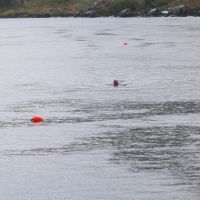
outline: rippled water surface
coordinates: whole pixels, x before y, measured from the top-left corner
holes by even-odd
[[[199,199],[200,177],[200,58],[199,54],[200,44],[200,27],[199,18],[130,18],[126,19],[112,18],[86,19],[61,18],[39,19],[0,19],[0,46],[0,100],[0,195],[3,200],[26,200],[30,199],[45,200],[140,200],[178,200]],[[41,115],[46,120],[41,124],[32,124],[30,120],[33,115]],[[113,87],[111,83],[115,79],[120,80],[120,87]],[[122,45],[126,41],[128,45]]]

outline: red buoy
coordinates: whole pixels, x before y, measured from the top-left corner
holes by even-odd
[[[43,118],[39,116],[33,116],[31,120],[32,122],[37,123],[43,122]]]
[[[119,82],[118,80],[114,80],[113,83],[113,84],[116,88],[117,86],[118,88]]]
[[[125,47],[126,46],[128,45],[128,42],[125,42],[123,43]]]

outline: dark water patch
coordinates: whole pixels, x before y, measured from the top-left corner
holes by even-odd
[[[142,47],[146,47],[151,46],[157,44],[153,42],[145,42],[139,45]]]
[[[58,30],[54,33],[57,35],[61,37],[62,38],[69,38],[73,36],[72,31],[67,29],[60,29],[62,30]]]
[[[36,100],[15,105],[10,105],[4,108],[2,106],[0,112],[4,112],[11,113],[15,114],[15,118],[17,119],[17,115],[22,116],[25,114],[39,112],[37,111],[52,113],[45,120],[45,125],[49,125],[73,123],[84,123],[93,122],[91,123],[107,122],[115,120],[127,120],[136,119],[142,122],[150,117],[161,116],[169,116],[168,118],[175,115],[184,116],[191,114],[200,114],[200,102],[190,101],[192,102],[140,102],[142,103],[134,102],[118,102],[114,103],[109,101],[107,102],[89,102],[81,100],[75,99],[61,99],[59,100],[55,99],[53,100]],[[11,125],[15,120],[11,116],[10,121]],[[18,125],[21,126],[21,124]]]
[[[144,102],[139,103],[135,102],[125,102],[109,103],[111,102],[103,103],[92,103],[88,105],[82,105],[82,107],[77,110],[75,108],[74,112],[84,112],[85,110],[93,112],[95,112],[96,116],[98,116],[98,114],[104,118],[115,118],[122,119],[135,118],[139,117],[139,118],[143,117],[159,115],[164,115],[185,114],[196,114],[200,113],[200,102],[194,102],[190,101],[192,102],[161,102],[155,103],[157,102],[148,103]],[[140,110],[144,111],[146,112],[140,112]],[[130,112],[133,111],[133,113]]]
[[[184,126],[179,126],[169,127],[165,126],[161,127],[154,126],[156,127],[135,128],[125,129],[118,131],[113,131],[102,133],[97,135],[80,138],[75,142],[67,145],[60,148],[53,148],[54,151],[61,149],[65,149],[66,152],[76,151],[75,152],[81,151],[101,149],[107,149],[111,146],[116,152],[113,154],[115,159],[136,160],[141,161],[145,160],[147,161],[152,160],[156,161],[165,160],[173,157],[174,156],[176,157],[179,153],[186,156],[191,153],[198,152],[198,148],[195,147],[200,147],[200,137],[198,137],[200,133],[200,127]],[[189,150],[185,155],[184,149]],[[52,148],[49,148],[50,153]]]
[[[159,25],[159,27],[163,27],[172,28],[181,28],[179,29],[183,28],[183,29],[187,28],[187,26],[179,24],[162,24],[164,25]],[[176,20],[176,19],[175,18],[175,20]]]
[[[190,27],[186,26],[185,29],[191,31],[189,32],[194,31],[195,31],[199,32],[200,28],[200,27],[198,27],[188,26]]]
[[[139,41],[143,41],[145,39],[143,38],[129,38],[129,40]]]
[[[20,119],[14,118],[13,119],[5,121],[6,120],[1,120],[0,123],[0,129],[15,128],[22,127],[33,126],[33,124],[30,119],[26,119],[24,118]]]
[[[88,38],[84,37],[79,37],[75,39],[77,40],[75,41],[84,42],[88,40]]]
[[[138,46],[143,47],[147,47],[155,45],[159,45],[172,46],[176,46],[177,44],[177,42],[145,42],[143,43],[142,43]]]
[[[89,47],[93,47],[91,48],[97,49],[99,46],[94,43],[88,43],[87,47],[88,46]]]
[[[69,34],[70,35],[63,35],[60,37],[65,38],[69,38],[73,36]]]
[[[199,173],[200,167],[200,127],[184,126],[175,126],[173,127],[158,127],[136,128],[125,129],[120,131],[115,131],[105,132],[94,136],[79,138],[74,142],[61,147],[41,148],[26,150],[9,150],[0,152],[3,155],[15,156],[38,155],[66,155],[74,153],[79,153],[89,151],[103,150],[109,152],[111,156],[110,161],[117,164],[129,166],[130,170],[135,173],[138,172],[146,172],[151,171],[155,173],[156,171],[161,172],[169,171],[171,175],[180,180],[178,184],[192,186],[195,184],[197,187],[200,186],[200,177]]]
[[[23,38],[25,37],[23,36],[19,36],[15,35],[17,36],[13,35],[15,36],[5,36],[2,38],[10,39]]]
[[[200,38],[200,34],[195,34],[197,35],[188,35],[189,38]]]
[[[97,36],[115,36],[120,34],[106,32],[99,32],[94,34]]]
[[[74,32],[72,30],[68,29],[58,29],[60,30],[56,30],[55,33],[58,34],[69,33]]]
[[[37,107],[44,108],[49,108],[49,109],[53,108],[57,108],[61,106],[65,106],[70,107],[71,105],[71,107],[75,105],[76,103],[77,105],[77,100],[71,99],[63,99],[59,100],[56,99],[52,100],[36,100],[25,102],[20,104],[20,103],[17,105],[13,105],[12,107],[12,104],[9,108],[10,111],[14,110],[18,108],[33,108]]]
[[[127,162],[131,163],[132,170],[146,170],[165,169],[169,169],[181,171],[183,168],[193,172],[200,168],[200,136],[199,138],[200,131],[200,127],[182,126],[175,126],[173,127],[157,127],[137,128],[133,128],[116,131],[105,132],[97,135],[80,138],[75,142],[58,148],[44,148],[28,150],[16,151],[17,154],[21,155],[32,154],[60,154],[64,154],[72,152],[78,152],[104,149],[113,152],[111,161],[123,164]],[[14,152],[7,150],[5,154],[14,154]]]
[[[176,42],[170,41],[167,41],[163,42],[159,42],[162,44],[176,44]]]

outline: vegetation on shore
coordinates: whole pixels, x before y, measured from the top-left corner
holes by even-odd
[[[153,8],[160,8],[164,10],[179,5],[184,5],[190,9],[194,9],[200,11],[200,0],[0,0],[0,17],[40,17],[63,16],[87,16],[82,13],[88,13],[89,18],[91,16],[119,16],[121,11],[128,8],[131,16],[138,15],[142,13],[148,13],[149,10]]]

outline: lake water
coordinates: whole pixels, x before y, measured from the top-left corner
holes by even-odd
[[[37,19],[0,19],[0,26],[0,114],[0,195],[3,200],[121,200],[195,200],[199,199],[200,177],[200,58],[199,54],[200,44],[200,27],[199,18],[186,17],[188,18],[130,18],[126,19],[112,18],[85,19],[63,18]],[[33,124],[30,120],[33,115],[40,115],[44,117],[44,124]],[[115,78],[120,81],[120,87],[113,87],[112,82]],[[128,45],[122,45],[126,41]]]

